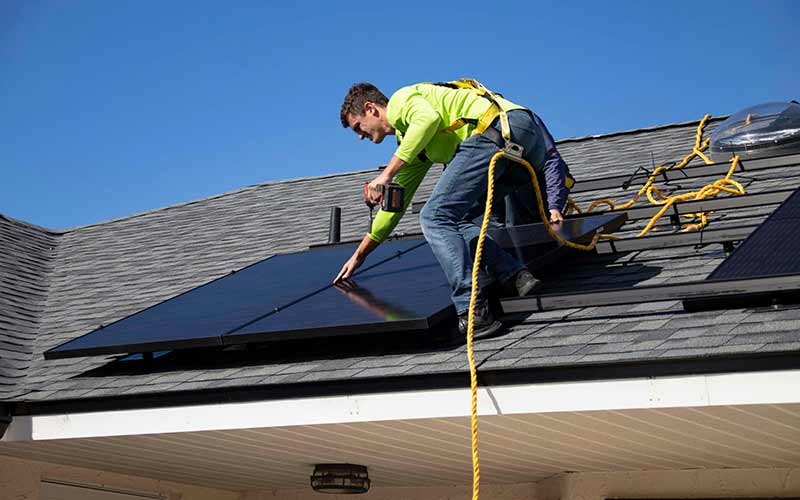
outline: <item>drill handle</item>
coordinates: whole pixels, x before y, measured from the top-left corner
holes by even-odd
[[[369,183],[364,183],[364,190],[363,195],[365,203],[370,209],[372,209],[380,204],[380,200],[377,202],[371,202],[369,196],[370,192]],[[383,195],[383,189],[379,189],[381,190],[381,198]],[[381,185],[380,188],[384,188]]]

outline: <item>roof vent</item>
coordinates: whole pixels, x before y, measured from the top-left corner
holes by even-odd
[[[791,102],[771,102],[746,108],[730,116],[718,126],[711,136],[710,151],[713,158],[717,161],[725,161],[737,154],[743,159],[790,154],[800,152],[800,104],[792,100]]]

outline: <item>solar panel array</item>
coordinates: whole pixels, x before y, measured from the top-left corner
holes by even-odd
[[[427,318],[450,306],[449,289],[443,273],[423,240],[402,240],[388,242],[378,247],[369,257],[361,271],[354,276],[349,291],[331,285],[335,273],[354,251],[355,244],[316,248],[309,251],[273,256],[61,345],[47,352],[45,357],[52,358],[133,352],[145,352],[169,349],[216,346],[277,338],[276,332],[305,331],[347,324],[370,325],[374,330],[413,329],[427,324]],[[357,306],[359,300],[381,304],[370,309]],[[410,286],[418,286],[413,280],[421,280],[420,294],[408,293]],[[377,311],[382,308],[388,312],[382,316]],[[424,296],[426,300],[415,300],[415,296]]]
[[[430,328],[453,314],[449,285],[439,264],[426,242],[421,239],[405,239],[385,242],[370,254],[364,265],[352,279],[336,285],[330,283],[335,274],[356,248],[355,244],[319,247],[303,252],[273,256],[98,329],[46,352],[47,359],[107,354],[151,352],[172,349],[221,346],[313,337],[421,330]],[[542,255],[540,248],[556,246],[541,223],[491,231],[491,235],[503,248],[516,250],[525,261]],[[561,236],[571,241],[584,241],[605,225],[619,226],[625,218],[619,215],[594,215],[567,220],[557,229]]]

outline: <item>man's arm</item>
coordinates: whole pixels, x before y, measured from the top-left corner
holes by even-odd
[[[563,215],[560,210],[565,206],[567,199],[566,177],[567,167],[556,147],[554,139],[545,125],[538,115],[532,112],[534,122],[538,125],[543,134],[543,139],[546,150],[546,155],[543,169],[546,185],[547,198],[550,215],[551,222],[559,222],[563,221]]]
[[[403,163],[389,164],[385,170],[396,168],[396,182],[404,187],[405,193],[404,208],[403,212],[387,212],[379,210],[374,220],[370,233],[365,235],[355,252],[345,264],[334,280],[334,282],[349,278],[364,261],[367,256],[388,236],[400,220],[411,202],[415,193],[432,164],[431,162],[424,162],[420,160],[416,160],[407,165]]]

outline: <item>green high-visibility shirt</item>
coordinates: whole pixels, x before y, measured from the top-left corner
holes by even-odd
[[[387,120],[395,128],[398,145],[395,155],[408,164],[398,172],[394,181],[405,188],[405,204],[403,212],[387,212],[380,210],[374,220],[369,237],[379,243],[386,239],[402,217],[414,194],[433,163],[445,163],[451,160],[459,144],[473,133],[475,125],[467,125],[455,131],[443,131],[452,123],[460,118],[480,119],[492,104],[489,100],[468,89],[457,89],[425,83],[402,87],[392,95],[387,106]],[[498,96],[498,104],[506,111],[524,108]]]

